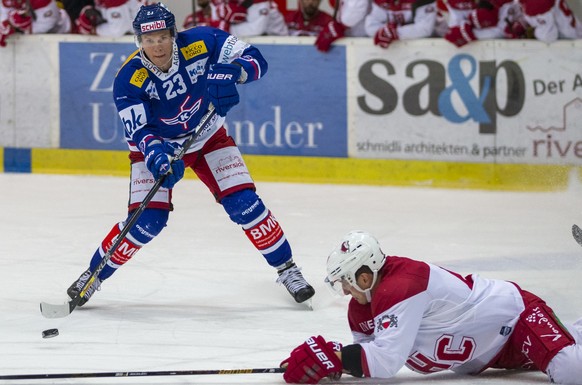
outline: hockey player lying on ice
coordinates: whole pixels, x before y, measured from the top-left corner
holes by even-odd
[[[483,278],[477,275],[463,276],[434,265],[401,257],[384,255],[376,238],[367,233],[356,231],[346,235],[338,247],[328,257],[326,282],[335,290],[352,296],[348,311],[348,319],[355,343],[344,346],[337,342],[326,341],[322,336],[313,336],[297,347],[280,365],[287,368],[283,378],[289,383],[316,383],[328,376],[337,379],[344,372],[358,377],[391,378],[405,365],[415,372],[427,374],[448,370],[461,374],[477,374],[488,368],[535,370],[545,372],[551,382],[562,384],[582,384],[582,318],[572,325],[564,326],[551,309],[542,299],[511,282]]]

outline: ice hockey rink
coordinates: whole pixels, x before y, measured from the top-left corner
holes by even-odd
[[[327,339],[350,343],[350,335],[345,317],[347,298],[334,297],[323,284],[326,256],[346,232],[359,228],[377,235],[386,253],[429,261],[464,274],[476,272],[488,277],[513,280],[544,298],[564,322],[572,322],[582,316],[582,248],[571,238],[572,223],[582,224],[582,189],[576,181],[564,192],[506,192],[393,187],[257,183],[259,194],[281,223],[294,250],[295,259],[317,291],[312,311],[295,303],[283,288],[275,283],[276,275],[198,180],[187,179],[179,183],[174,192],[175,210],[166,229],[103,285],[87,305],[63,319],[44,319],[39,310],[39,302],[63,303],[67,286],[85,269],[97,245],[114,224],[126,216],[127,178],[0,173],[0,277],[0,375],[20,374],[237,369],[277,367],[293,348],[310,336],[321,334]],[[85,378],[0,381],[9,384],[285,384],[281,374],[242,374],[119,378]],[[357,379],[344,375],[340,384],[524,384],[548,383],[545,374],[489,370],[474,378],[444,372],[426,377],[403,369],[391,380]],[[42,330],[58,327],[60,335],[51,339],[41,339]]]

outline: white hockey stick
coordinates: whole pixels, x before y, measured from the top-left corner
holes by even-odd
[[[112,255],[120,245],[128,233],[135,224],[153,197],[158,191],[166,177],[165,175],[159,178],[139,206],[133,213],[121,231],[116,240],[104,256],[102,260],[85,284],[77,296],[62,304],[52,304],[45,302],[40,302],[40,309],[43,316],[50,319],[67,317],[77,307],[81,300],[110,259]],[[173,162],[182,158],[199,135],[207,130],[215,121],[216,112],[213,105],[210,103],[208,112],[204,115],[196,129],[189,139],[184,143],[180,151],[174,158]]]

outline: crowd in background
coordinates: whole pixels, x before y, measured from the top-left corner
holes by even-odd
[[[334,42],[344,37],[371,37],[376,45],[386,49],[396,40],[415,39],[432,37],[443,38],[459,47],[477,40],[490,39],[537,39],[548,43],[560,39],[582,39],[582,24],[564,0],[336,0],[332,15],[320,9],[320,0],[298,0],[298,10],[281,9],[274,0],[196,0],[194,12],[185,19],[182,27],[211,26],[219,28],[241,37],[268,35],[281,36],[315,36],[317,49],[324,52],[328,51]],[[119,37],[132,33],[132,21],[140,6],[149,0],[0,0],[0,46],[5,46],[10,35],[17,33],[71,33],[109,37]]]

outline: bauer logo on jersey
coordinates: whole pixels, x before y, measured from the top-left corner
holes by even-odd
[[[166,29],[166,24],[164,20],[160,20],[158,21],[154,21],[146,23],[141,24],[141,32],[144,33],[155,31],[159,30]]]
[[[141,128],[145,125],[146,121],[146,116],[145,109],[143,104],[138,104],[126,108],[120,111],[119,115],[123,123],[125,130],[129,137],[132,137],[135,131]]]
[[[380,318],[377,323],[377,330],[380,331],[390,328],[397,328],[398,326],[398,320],[397,316],[392,314],[393,315],[385,315]]]
[[[186,60],[189,60],[195,57],[208,52],[207,48],[204,42],[203,40],[194,42],[187,46],[180,49],[182,53],[182,54]]]
[[[146,69],[145,68],[141,68],[137,70],[136,70],[132,76],[129,83],[139,88],[141,88],[148,77],[148,73]]]

